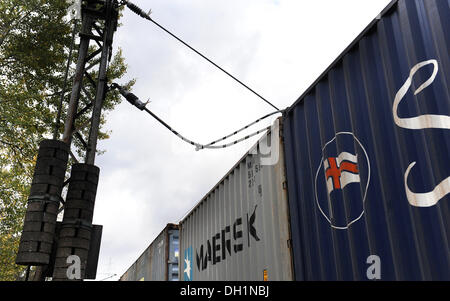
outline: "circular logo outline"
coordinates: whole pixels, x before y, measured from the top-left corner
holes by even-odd
[[[348,229],[351,225],[361,219],[364,214],[365,210],[365,203],[368,189],[370,182],[371,169],[370,162],[369,158],[366,151],[364,147],[358,138],[351,132],[339,132],[335,134],[334,138],[327,142],[322,149],[322,155],[320,163],[318,168],[316,172],[315,181],[315,196],[316,204],[319,210],[325,218],[329,223],[332,228],[339,230],[344,230]],[[345,226],[335,226],[328,217],[323,211],[319,203],[317,195],[317,180],[319,172],[323,165],[324,157],[324,151],[327,146],[334,141],[335,141],[338,135],[350,135],[356,140],[363,151],[367,161],[368,167],[368,177],[363,199],[363,209],[360,215],[356,218],[351,221]]]

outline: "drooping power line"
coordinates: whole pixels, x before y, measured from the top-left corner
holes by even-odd
[[[165,127],[182,140],[196,147],[196,150],[205,149],[219,149],[228,147],[237,144],[254,136],[264,132],[270,129],[270,126],[259,130],[239,139],[229,143],[220,145],[216,145],[217,142],[223,141],[239,133],[253,125],[273,115],[278,113],[282,113],[283,111],[278,110],[268,114],[262,117],[232,133],[224,137],[214,141],[208,144],[204,144],[198,143],[186,138],[180,134],[169,125],[163,120],[150,110],[146,108],[146,103],[141,102],[137,96],[122,87],[114,82],[111,86],[112,89],[118,89],[122,96],[129,102],[136,107],[142,111],[145,111],[149,114]]]
[[[165,122],[152,112],[146,108],[143,109],[173,133],[174,134],[182,140],[196,147],[196,150],[205,149],[219,149],[229,147],[237,144],[254,136],[264,132],[270,129],[270,126],[257,131],[250,134],[244,137],[229,143],[220,145],[212,145],[210,144],[206,145],[198,143],[186,138],[180,134],[172,128]]]

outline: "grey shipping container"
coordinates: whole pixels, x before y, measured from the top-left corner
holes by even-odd
[[[300,98],[287,111],[283,124],[295,274],[295,280],[358,280],[371,279],[394,280],[450,280],[450,130],[450,62],[449,58],[450,40],[450,0],[398,0],[391,3]]]
[[[119,281],[179,281],[178,273],[179,269],[178,265],[179,243],[179,233],[178,226],[173,224],[168,224],[164,229],[130,268],[120,277]]]
[[[288,207],[283,153],[277,120],[269,133],[264,135],[258,142],[195,207],[180,223],[180,269],[181,279],[186,281],[197,280],[293,280],[293,272],[290,244]]]

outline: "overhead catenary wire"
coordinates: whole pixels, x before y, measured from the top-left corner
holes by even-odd
[[[235,135],[244,130],[269,117],[278,113],[282,113],[283,111],[281,110],[277,110],[279,111],[275,111],[264,116],[245,126],[238,130],[224,137],[214,141],[208,144],[206,144],[206,146],[210,146],[221,141],[223,141]]]
[[[146,103],[141,102],[137,96],[122,87],[114,82],[111,86],[112,89],[118,89],[122,96],[129,102],[133,105],[140,109],[141,111],[145,111],[154,118],[165,127],[182,140],[194,146],[195,146],[196,150],[205,149],[217,149],[229,147],[237,144],[254,136],[264,132],[270,130],[270,126],[259,130],[252,133],[234,141],[229,143],[218,145],[214,145],[217,143],[225,140],[233,136],[266,118],[278,113],[284,112],[279,110],[268,114],[262,117],[232,133],[224,137],[214,141],[208,144],[203,144],[195,142],[185,137],[179,133],[175,130],[163,120],[150,110],[146,108]]]
[[[143,18],[148,20],[164,31],[171,36],[184,45],[197,54],[227,75],[244,87],[254,94],[262,100],[277,110],[280,110],[276,106],[269,101],[247,85],[234,76],[210,59],[187,43],[150,17],[149,13],[145,13],[141,8],[131,2],[123,0],[121,3],[126,5],[132,11]]]
[[[98,281],[104,281],[116,276],[118,275],[116,274],[114,274],[112,275]]]
[[[244,137],[229,143],[220,145],[214,145],[210,144],[206,145],[198,143],[186,138],[180,134],[161,119],[155,114],[148,109],[144,108],[145,111],[153,117],[164,126],[174,134],[182,140],[196,147],[196,150],[205,149],[215,149],[226,148],[237,144],[254,136],[264,132],[270,129],[270,126],[257,131],[250,134]],[[220,139],[217,141],[221,141],[224,139]]]

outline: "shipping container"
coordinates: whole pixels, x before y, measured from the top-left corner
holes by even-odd
[[[120,277],[119,281],[136,281],[136,262],[134,262],[132,266]]]
[[[183,281],[202,280],[293,280],[293,270],[290,243],[288,206],[282,143],[279,133],[278,119],[269,133],[265,134],[258,142],[188,214],[180,223],[180,274]]]
[[[179,243],[179,233],[178,226],[173,224],[168,224],[164,230],[163,230],[130,268],[120,277],[119,281],[178,281],[178,275],[179,269],[178,265]]]
[[[390,4],[287,111],[283,121],[286,165],[295,276],[295,280],[450,280],[450,130],[450,58],[450,0],[397,0]]]

